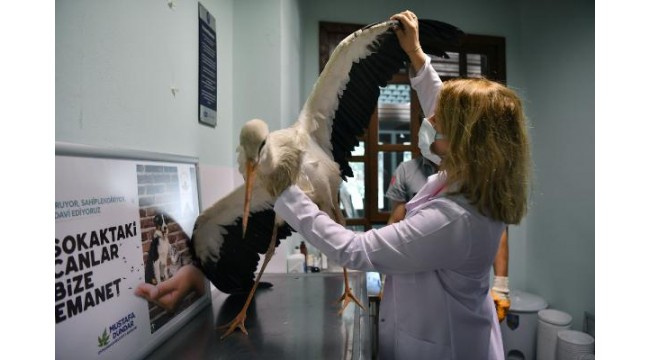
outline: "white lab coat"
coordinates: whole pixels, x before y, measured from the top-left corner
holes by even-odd
[[[425,64],[418,70],[416,74],[410,73],[411,77],[410,79],[411,85],[418,95],[418,97],[426,118],[430,118],[434,113],[438,99],[438,94],[442,85],[442,81],[430,62],[430,58],[426,56]]]
[[[493,301],[489,293],[489,274],[505,224],[482,215],[461,196],[449,197],[441,191],[445,183],[444,172],[430,176],[427,183],[407,205],[407,215],[403,221],[381,228],[362,233],[353,232],[338,224],[322,211],[295,185],[288,188],[278,198],[274,206],[275,212],[328,257],[340,265],[355,270],[380,272],[387,275],[379,316],[379,359],[438,359],[473,360],[480,359],[499,360],[504,358],[501,335]],[[437,75],[428,61],[412,81],[422,76],[418,94],[431,94],[421,103],[428,104],[427,117],[432,114],[440,84],[436,84]]]

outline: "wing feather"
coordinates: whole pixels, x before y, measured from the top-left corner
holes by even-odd
[[[245,238],[241,237],[243,233],[242,220],[244,189],[242,185],[201,213],[195,224],[190,247],[196,263],[211,282],[221,291],[226,293],[245,292],[249,290],[254,282],[255,271],[260,258],[259,254],[264,254],[268,248],[272,233],[276,213],[272,210],[273,202],[269,194],[256,184],[253,194],[248,228]],[[287,223],[278,228],[278,237],[276,246],[293,231]]]
[[[351,34],[339,43],[318,79],[300,114],[298,124],[306,129],[324,151],[338,163],[343,179],[353,174],[347,160],[358,143],[358,139],[366,130],[376,106],[381,89],[404,65],[408,58],[407,54],[402,50],[393,29],[400,24],[392,20],[369,25]],[[463,32],[455,26],[440,21],[421,19],[419,23],[419,37],[425,53],[448,58],[443,49],[458,45]]]
[[[330,141],[330,136],[332,129],[332,120],[339,103],[339,99],[346,92],[346,86],[349,82],[353,65],[371,54],[376,47],[376,43],[379,36],[387,31],[394,23],[384,22],[355,31],[340,42],[331,55],[329,60],[315,84],[311,94],[302,109],[298,122],[302,126],[315,138],[317,143],[331,156],[332,147]]]

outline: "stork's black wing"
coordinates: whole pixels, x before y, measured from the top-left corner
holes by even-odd
[[[268,194],[258,186],[254,186],[249,220],[245,238],[242,237],[242,214],[244,196],[243,185],[205,210],[196,221],[191,241],[191,250],[196,263],[213,285],[223,292],[228,293],[248,292],[254,283],[255,273],[261,254],[265,254],[271,240],[275,217],[275,213],[272,208],[273,202]],[[293,231],[289,225],[285,224],[278,229],[276,246]]]
[[[387,21],[370,25],[353,33],[340,42],[327,63],[301,113],[299,121],[314,137],[324,150],[330,154],[340,167],[342,177],[354,176],[347,160],[358,141],[358,137],[362,135],[367,127],[378,100],[380,89],[403,67],[409,56],[400,47],[394,28],[401,25],[396,21]],[[463,32],[454,26],[440,21],[419,19],[419,39],[425,53],[448,58],[443,49],[451,45],[457,45]]]

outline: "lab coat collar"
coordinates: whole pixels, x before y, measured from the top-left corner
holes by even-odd
[[[419,208],[423,204],[427,202],[431,199],[440,196],[445,193],[446,187],[446,172],[439,172],[428,177],[427,182],[420,190],[406,205],[407,214],[416,208]]]

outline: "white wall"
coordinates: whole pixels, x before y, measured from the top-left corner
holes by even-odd
[[[523,63],[527,79],[528,115],[533,126],[533,157],[536,175],[528,230],[528,242],[526,252],[517,255],[526,259],[527,277],[526,287],[532,292],[543,294],[551,306],[570,313],[574,320],[574,328],[581,329],[585,310],[595,313],[595,63],[594,2],[586,0],[558,1],[526,1],[522,15]]]
[[[57,141],[142,150],[200,157],[202,163],[212,166],[233,166],[232,111],[233,62],[232,51],[233,17],[232,0],[211,0],[202,2],[217,19],[218,80],[217,98],[218,126],[213,128],[198,124],[197,116],[197,29],[198,25],[197,2],[177,1],[174,9],[169,8],[166,1],[90,1],[69,0],[56,2],[56,118],[55,137]],[[172,85],[180,90],[175,97],[171,91]]]
[[[237,77],[233,85],[234,101],[233,121],[235,128],[234,138],[238,141],[239,130],[244,123],[253,118],[259,118],[266,121],[271,131],[286,127],[294,123],[300,110],[298,86],[300,77],[299,69],[300,57],[300,21],[297,2],[293,0],[239,0],[234,3],[234,15],[235,19],[233,52],[235,59],[234,70]],[[286,257],[290,240],[281,242],[265,272],[286,272]]]

